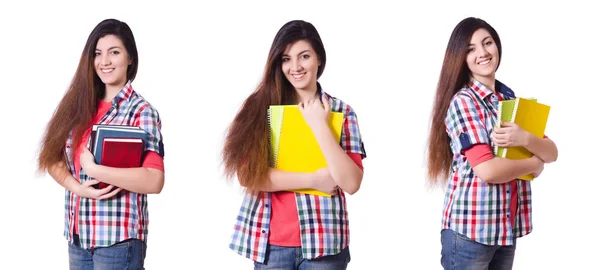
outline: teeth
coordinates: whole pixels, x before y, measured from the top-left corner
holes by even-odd
[[[100,70],[104,73],[109,73],[113,71],[115,69],[113,68],[109,69],[102,69]]]
[[[299,79],[303,77],[306,73],[302,73],[304,74],[298,74],[292,75],[295,79]]]
[[[491,59],[486,60],[478,63],[481,65],[483,65],[489,63]]]

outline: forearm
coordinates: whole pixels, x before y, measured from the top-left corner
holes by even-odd
[[[85,172],[91,177],[99,181],[119,187],[132,192],[143,194],[156,194],[161,192],[164,184],[164,172],[160,170],[152,168],[136,167],[138,168],[117,168],[94,164]]]
[[[353,194],[359,190],[362,180],[363,172],[341,147],[335,139],[328,126],[325,125],[321,128],[315,130],[315,135],[326,161],[331,176],[340,188],[349,194]]]
[[[311,173],[304,173],[286,172],[271,168],[270,167],[267,181],[265,181],[263,185],[259,187],[257,191],[270,192],[311,188],[313,188],[312,186]]]
[[[524,147],[536,156],[538,157],[546,163],[550,163],[556,161],[558,153],[557,148],[555,144],[551,139],[547,138],[539,138],[529,133],[529,137],[525,146]]]
[[[48,168],[48,174],[59,184],[66,189],[73,193],[77,194],[77,190],[81,185],[71,174],[64,163],[59,162]]]
[[[486,182],[495,184],[504,183],[514,180],[518,177],[532,173],[537,167],[540,161],[536,161],[536,157],[526,159],[516,160],[494,157],[494,158],[484,162],[474,167],[473,169],[476,175]]]

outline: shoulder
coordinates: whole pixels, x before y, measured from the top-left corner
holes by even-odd
[[[141,114],[145,114],[156,115],[158,118],[158,110],[148,101],[142,96],[138,93],[134,91],[131,95],[125,102],[125,107],[129,110],[133,112],[136,112],[137,115]]]
[[[457,91],[452,98],[449,105],[448,110],[448,114],[454,114],[460,111],[471,110],[476,110],[482,106],[478,106],[478,99],[476,95],[470,87],[466,86]]]
[[[459,89],[453,97],[451,103],[460,102],[474,103],[477,100],[476,95],[470,87],[466,86],[462,87],[464,88]]]
[[[354,110],[351,106],[340,99],[336,97],[332,96],[325,92],[328,98],[328,100],[331,106],[331,111],[336,112],[340,112],[344,114],[344,116],[349,117],[356,117],[356,114]]]

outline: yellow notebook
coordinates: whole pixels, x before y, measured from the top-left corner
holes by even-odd
[[[272,105],[269,109],[269,134],[271,146],[271,166],[282,171],[293,172],[314,172],[320,169],[328,166],[317,141],[312,131],[304,119],[297,105]],[[339,144],[344,117],[343,113],[331,112],[329,120],[329,127],[335,139]],[[331,195],[317,190],[309,189],[302,189],[300,190],[289,190],[294,192],[331,197]]]
[[[506,114],[507,114],[506,109],[512,107],[512,113],[510,113],[510,119],[509,121],[517,124],[523,129],[541,139],[544,135],[546,126],[550,110],[550,106],[538,102],[534,99],[519,98],[519,97],[514,100],[514,105],[504,106],[511,103],[502,104],[507,101],[501,101],[499,108],[499,114],[503,120]],[[510,147],[506,148],[502,147],[498,147],[497,155],[504,158],[515,159],[513,160],[530,158],[533,154],[523,147]],[[518,177],[518,179],[527,180],[533,180],[533,174],[529,174],[524,176]]]

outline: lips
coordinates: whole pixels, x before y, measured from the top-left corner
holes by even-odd
[[[491,59],[492,58],[487,58],[489,59],[485,59],[477,63],[479,65],[485,65],[489,63],[490,63]]]
[[[109,74],[113,71],[114,71],[114,68],[101,68],[100,71],[104,74],[108,75]]]
[[[305,75],[307,74],[305,73],[300,73],[298,74],[291,74],[292,77],[296,80],[301,80],[304,76]]]

